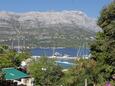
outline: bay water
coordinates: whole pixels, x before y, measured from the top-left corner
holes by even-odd
[[[82,49],[74,48],[54,48],[56,49],[52,48],[35,48],[31,49],[32,56],[47,56],[48,57],[54,55],[62,57],[60,56],[64,57],[62,56],[66,56],[70,57],[70,58],[79,56],[80,57],[88,55],[87,56],[90,54],[90,49],[88,48],[80,48]],[[63,60],[65,59],[56,61],[56,63],[64,69],[67,69],[75,65],[72,64],[75,64],[71,62],[73,61],[67,60]]]

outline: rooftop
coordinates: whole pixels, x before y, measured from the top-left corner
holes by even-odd
[[[14,80],[24,78],[29,77],[29,75],[18,70],[14,68],[3,68],[2,71],[5,75],[4,79],[5,78],[7,80]]]

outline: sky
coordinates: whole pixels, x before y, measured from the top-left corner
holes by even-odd
[[[42,12],[49,11],[56,11],[71,10],[78,10],[82,11],[88,15],[89,17],[96,18],[98,17],[100,12],[103,7],[109,4],[112,0],[0,0],[0,11],[16,12],[20,13],[24,12],[37,11],[44,11]]]

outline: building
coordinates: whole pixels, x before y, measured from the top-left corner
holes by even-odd
[[[14,68],[3,68],[2,71],[3,75],[4,73],[4,78],[3,76],[4,80],[8,80],[9,82],[9,80],[14,82],[17,83],[17,86],[21,86],[19,85],[26,86],[33,86],[34,84],[33,85],[34,79],[29,76],[28,74]]]

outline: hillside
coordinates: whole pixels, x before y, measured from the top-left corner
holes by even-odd
[[[4,12],[0,12],[0,41],[1,43],[5,43],[9,45],[14,44],[14,46],[17,46],[17,39],[20,39],[20,45],[24,45],[34,47],[72,47],[76,47],[83,43],[87,41],[89,44],[91,41],[95,36],[96,32],[100,31],[101,30],[96,24],[96,20],[89,17],[84,13],[80,11],[63,11],[57,12],[51,11],[53,12],[34,12],[22,13]]]

